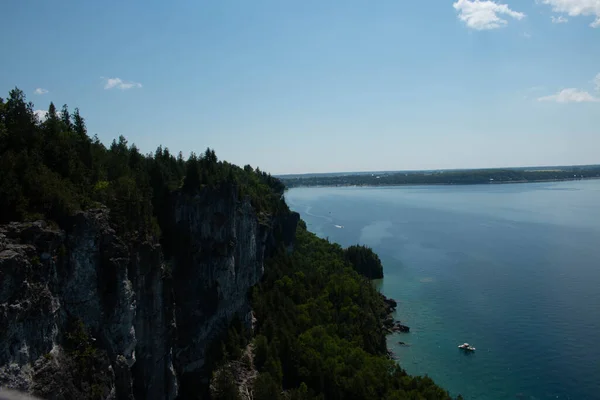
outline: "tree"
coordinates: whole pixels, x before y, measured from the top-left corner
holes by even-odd
[[[355,245],[345,249],[345,257],[352,265],[357,272],[369,279],[378,279],[383,278],[383,267],[381,261],[376,253],[370,248],[365,246]]]
[[[260,334],[255,337],[254,343],[254,363],[260,371],[265,363],[266,363],[268,355],[268,342],[267,338],[263,335]]]
[[[55,105],[51,102],[48,109],[47,116],[47,121],[51,121],[53,122],[58,121],[58,116]]]
[[[268,372],[264,372],[259,374],[254,383],[253,390],[253,400],[276,400],[281,398],[281,391],[279,387],[273,378]]]
[[[3,153],[6,148],[7,144],[7,139],[8,133],[7,131],[5,122],[6,118],[6,105],[3,100],[4,99],[0,98],[0,154]]]
[[[24,93],[20,89],[16,88],[10,91],[4,109],[4,121],[6,132],[6,145],[13,150],[17,151],[27,147],[36,147],[39,143],[39,136],[37,135],[36,124],[39,121],[33,112],[33,103],[27,103]]]
[[[226,369],[222,369],[215,373],[214,381],[213,400],[237,400],[241,399],[238,387],[236,383],[233,375],[230,371]]]
[[[68,109],[68,107],[65,103],[62,108],[60,117],[67,130],[71,130],[72,129],[71,118]]]
[[[210,165],[216,164],[218,161],[217,157],[214,151],[209,148],[207,148],[204,154],[203,159]]]
[[[186,163],[186,168],[184,181],[183,186],[183,190],[187,193],[192,194],[196,192],[200,187],[201,182],[199,168],[199,164],[197,156],[192,152]]]
[[[87,137],[87,131],[84,118],[80,116],[79,109],[75,108],[73,115],[73,127],[75,132],[82,138]]]
[[[303,381],[298,388],[291,391],[290,392],[290,400],[309,400],[311,397],[308,392],[308,387]]]

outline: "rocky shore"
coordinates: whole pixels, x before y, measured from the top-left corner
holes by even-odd
[[[393,313],[396,311],[397,303],[394,299],[388,298],[382,294],[383,300],[385,304],[386,317],[383,322],[384,328],[387,334],[391,334],[397,332],[407,333],[410,332],[410,328],[402,323],[401,321],[396,321],[393,317]]]

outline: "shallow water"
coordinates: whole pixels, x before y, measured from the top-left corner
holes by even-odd
[[[363,188],[297,188],[286,192],[286,199],[291,208],[301,213],[310,230],[344,246],[359,243],[373,247],[383,260],[385,278],[378,283],[383,293],[399,302],[397,318],[411,327],[411,333],[390,335],[388,344],[399,358],[399,363],[411,374],[428,375],[454,394],[460,393],[467,399],[600,399],[600,286],[600,180],[571,182],[496,185]],[[474,354],[464,354],[456,346],[466,341],[478,348]],[[398,341],[407,342],[409,346],[398,346]]]

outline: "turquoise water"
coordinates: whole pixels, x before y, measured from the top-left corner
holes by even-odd
[[[396,318],[411,327],[411,333],[390,335],[387,343],[397,356],[402,367],[412,374],[428,375],[455,395],[460,393],[467,399],[495,400],[514,399],[600,399],[600,212],[600,180],[571,182],[499,185],[362,188],[297,188],[286,192],[286,199],[291,208],[301,213],[310,230],[344,246],[359,243],[373,247],[384,263],[384,279],[379,283],[383,293],[399,302]],[[466,341],[478,349],[472,354],[462,353],[456,346]],[[409,346],[398,346],[398,341],[407,342]]]

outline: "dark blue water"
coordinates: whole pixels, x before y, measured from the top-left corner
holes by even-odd
[[[370,245],[383,258],[385,278],[380,284],[383,293],[400,301],[396,317],[411,327],[411,333],[390,335],[388,344],[399,358],[399,363],[411,374],[428,375],[455,395],[460,393],[467,399],[600,399],[600,180],[559,183],[462,186],[435,186],[368,188],[297,188],[287,192],[286,199],[291,208],[301,213],[310,230],[344,246],[358,243]],[[474,354],[463,354],[456,346],[466,341],[478,348]],[[398,346],[398,341],[407,342],[409,346]]]

